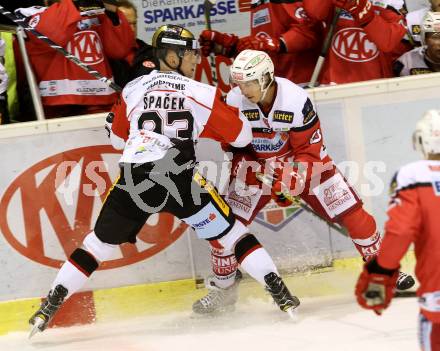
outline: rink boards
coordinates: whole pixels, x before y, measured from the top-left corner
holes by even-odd
[[[7,126],[0,129],[0,143],[3,171],[0,180],[0,260],[3,264],[3,275],[0,290],[0,313],[13,327],[16,320],[21,327],[39,300],[32,297],[46,295],[59,266],[93,226],[106,192],[117,175],[118,153],[112,149],[102,128],[104,116],[69,118]],[[385,219],[388,183],[396,169],[402,164],[420,158],[411,148],[411,136],[416,122],[424,111],[430,108],[440,108],[440,74],[426,76],[387,80],[308,90],[317,106],[329,152],[337,164],[345,160],[357,161],[354,165],[340,164],[343,171],[349,169],[348,175],[381,226]],[[140,236],[137,245],[125,245],[112,260],[104,263],[102,270],[95,273],[86,288],[96,293],[84,293],[80,300],[97,313],[89,315],[87,321],[99,318],[100,305],[113,300],[97,299],[100,290],[151,283],[151,289],[158,284],[172,285],[172,290],[182,294],[191,286],[194,290],[194,280],[208,274],[210,266],[207,243],[196,239],[195,234],[169,215],[161,214],[150,219]],[[357,255],[349,239],[331,230],[323,222],[296,208],[280,209],[270,205],[257,219],[251,228],[272,255],[280,269],[286,272],[304,271],[309,267],[328,267],[334,260]],[[208,175],[222,190],[227,180],[227,164],[216,143],[201,142],[200,159],[214,162],[218,171]],[[112,293],[122,299],[127,295],[124,290],[116,290]],[[189,300],[185,302],[186,309],[193,302]],[[141,289],[141,296],[147,292]]]

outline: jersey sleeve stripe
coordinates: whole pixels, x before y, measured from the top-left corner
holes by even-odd
[[[304,131],[309,129],[313,127],[318,123],[319,119],[317,115],[309,122],[309,123],[300,127],[293,127],[292,126],[291,131],[296,132]]]

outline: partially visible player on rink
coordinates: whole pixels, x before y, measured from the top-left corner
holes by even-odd
[[[427,12],[421,26],[420,38],[423,46],[414,49],[404,54],[394,62],[393,68],[395,76],[403,76],[425,74],[429,73],[440,72],[440,12]]]
[[[319,80],[320,84],[338,84],[356,82],[384,78],[393,77],[392,63],[405,52],[413,48],[403,41],[406,31],[404,24],[404,18],[397,7],[402,7],[404,1],[400,1],[401,5],[396,5],[394,0],[371,1],[367,0],[303,0],[304,8],[309,16],[317,20],[325,21],[327,30],[332,22],[337,8],[343,9],[339,17]]]
[[[240,52],[246,49],[266,51],[277,65],[275,69],[275,75],[289,79],[298,84],[305,84],[309,82],[319,53],[322,29],[322,24],[309,18],[304,10],[301,1],[280,2],[274,1],[252,1],[250,17],[250,35],[240,38],[233,34],[220,32],[213,30],[204,30],[200,35],[200,43],[202,47],[202,52],[206,57],[212,52],[218,55],[234,57]]]
[[[362,202],[356,193],[339,172],[327,152],[324,142],[319,119],[315,108],[306,91],[288,80],[274,76],[274,66],[269,56],[264,52],[252,50],[245,50],[238,55],[231,67],[231,79],[237,86],[228,93],[226,101],[229,105],[237,107],[251,122],[253,138],[251,144],[245,148],[233,148],[231,176],[227,199],[236,216],[248,226],[261,209],[273,198],[279,206],[288,206],[292,204],[284,195],[286,191],[301,198],[320,216],[328,220],[339,224],[347,230],[355,246],[365,260],[369,261],[376,256],[380,248],[381,240],[374,218],[363,209]],[[212,268],[214,276],[209,278],[207,286],[210,290],[208,295],[195,302],[192,309],[197,313],[208,313],[219,310],[236,302],[239,279],[236,279],[237,264],[232,251],[211,242]],[[275,176],[272,189],[265,190],[257,179],[257,172]],[[412,277],[402,273],[398,285],[399,289],[407,289],[415,283]]]
[[[406,23],[408,30],[409,35],[411,35],[411,40],[415,46],[425,45],[422,42],[420,35],[421,33],[421,27],[423,20],[428,11],[436,12],[440,12],[440,0],[429,0],[430,6],[426,6],[416,10],[407,13],[405,17]]]
[[[240,117],[239,111],[224,102],[218,89],[191,79],[200,60],[198,43],[191,32],[179,26],[167,25],[160,27],[154,34],[152,41],[156,56],[160,61],[160,70],[155,70],[128,83],[122,93],[122,100],[112,108],[115,115],[112,126],[113,136],[112,145],[124,148],[120,161],[121,173],[115,185],[110,191],[98,217],[93,231],[88,234],[79,248],[75,249],[58,273],[45,300],[29,321],[32,326],[31,335],[44,330],[63,302],[80,289],[102,262],[110,258],[121,243],[135,243],[137,235],[151,214],[163,211],[170,212],[194,228],[199,238],[213,241],[234,252],[245,271],[268,289],[278,306],[288,312],[299,305],[299,300],[292,296],[279,276],[272,260],[264,248],[240,221],[236,220],[231,209],[213,186],[204,179],[194,168],[195,157],[194,144],[200,137],[210,138],[237,147],[245,147],[252,139],[250,124]]]
[[[388,220],[385,225],[385,234],[381,249],[377,258],[366,263],[357,283],[355,292],[359,303],[363,308],[370,309],[379,315],[388,307],[394,295],[394,289],[400,265],[399,263],[413,242],[417,262],[415,272],[420,284],[417,294],[420,309],[419,318],[419,339],[421,350],[426,351],[440,351],[440,223],[439,219],[440,209],[440,110],[431,110],[426,112],[417,124],[413,137],[413,143],[416,150],[422,152],[424,160],[413,162],[402,167],[393,178],[391,185],[391,198],[388,210]]]

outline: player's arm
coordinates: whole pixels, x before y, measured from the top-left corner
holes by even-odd
[[[288,52],[295,52],[310,49],[316,47],[318,44],[320,39],[319,34],[322,29],[319,21],[314,20],[309,17],[300,3],[295,2],[293,3],[287,3],[282,5],[291,18],[291,23],[288,30],[281,35],[280,41],[284,47],[281,51]]]
[[[381,15],[375,14],[370,22],[363,27],[364,30],[371,41],[375,43],[379,50],[385,53],[396,52],[402,52],[407,51],[407,48],[402,41],[406,33],[406,29],[404,23],[404,17],[395,11],[390,9],[382,10]]]
[[[107,115],[105,128],[107,132],[110,139],[112,145],[115,149],[120,150],[124,149],[125,145],[129,135],[129,123],[126,115],[127,113],[127,107],[124,100],[121,96],[113,106],[110,113]]]
[[[366,263],[356,285],[356,294],[358,303],[363,307],[367,309],[371,309],[377,314],[381,314],[383,310],[388,307],[392,299],[397,280],[399,276],[400,261],[421,229],[421,217],[417,187],[417,184],[407,184],[403,186],[399,184],[401,180],[405,181],[405,175],[398,173],[392,183],[392,195],[388,212],[389,218],[385,226],[385,235],[377,258],[374,258]]]
[[[394,269],[398,267],[401,260],[421,229],[421,214],[420,210],[417,186],[413,184],[402,187],[399,183],[400,178],[405,176],[398,173],[392,183],[396,184],[396,190],[392,190],[392,194],[388,211],[388,220],[385,225],[385,234],[378,257],[378,262],[380,266],[389,269]]]
[[[240,112],[237,108],[226,104],[221,95],[220,91],[218,89],[213,104],[207,123],[200,135],[201,138],[209,138],[220,142],[229,144],[234,147],[243,147],[249,144],[252,139],[252,131],[249,121]]]
[[[324,149],[323,140],[319,118],[315,108],[309,97],[307,97],[301,110],[301,114],[296,115],[297,120],[291,128],[289,134],[289,141],[292,147],[295,157],[295,161],[300,162],[308,162],[321,161],[322,159],[321,154]]]
[[[123,59],[132,52],[136,50],[136,45],[135,36],[127,20],[120,10],[116,10],[116,12],[106,11],[106,14],[98,16],[101,22],[101,26],[99,28],[99,33],[101,37],[104,50],[106,56],[113,59]]]
[[[333,6],[333,1],[331,0],[303,0],[303,5],[307,15],[316,20],[321,21],[326,20],[331,14],[331,13]]]
[[[82,19],[78,9],[71,0],[65,0],[51,5],[46,10],[35,15],[30,19],[29,23],[34,26],[35,30],[46,36],[59,45],[64,47],[67,45],[68,41],[72,39],[74,34],[77,30],[77,23]]]

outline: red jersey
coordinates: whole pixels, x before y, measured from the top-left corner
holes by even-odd
[[[302,6],[302,2],[259,1],[252,4],[251,15],[251,35],[265,35],[272,38],[282,38],[286,46],[287,53],[269,54],[275,64],[275,75],[286,78],[298,84],[308,83],[309,82],[319,54],[320,42],[321,25],[317,22],[310,19],[305,12]]]
[[[331,44],[319,80],[320,84],[338,84],[393,77],[392,62],[410,48],[402,42],[406,32],[403,16],[396,10],[382,1],[371,1],[375,15],[371,22],[361,28],[349,12],[342,10],[334,32]],[[332,0],[303,0],[304,7],[310,17],[327,22],[327,29],[333,18],[335,9]]]
[[[417,291],[422,314],[433,322],[440,324],[440,223],[438,219],[440,212],[440,161],[421,160],[402,167],[393,179],[390,206],[388,212],[389,218],[385,226],[385,233],[378,259],[378,263],[385,268],[393,269],[399,266],[400,260],[413,242],[417,261],[415,274],[421,285]]]
[[[252,127],[253,137],[251,145],[255,157],[259,159],[282,158],[290,157],[299,162],[326,162],[330,160],[327,154],[323,141],[318,115],[306,91],[285,78],[275,77],[277,85],[276,97],[269,112],[264,113],[258,104],[252,103],[240,93],[239,86],[232,89],[227,96],[227,103],[238,108],[248,119]]]
[[[63,0],[41,11],[41,9],[30,18],[29,25],[74,55],[80,60],[107,78],[111,78],[112,74],[108,59],[124,59],[136,44],[133,31],[122,13],[118,11],[119,24],[114,25],[109,17],[104,14],[91,17],[82,17],[72,0]],[[36,37],[30,33],[27,48],[36,77],[39,84],[40,93],[44,105],[65,105],[69,104],[86,105],[110,105],[116,101],[116,93],[104,83],[95,78]]]

